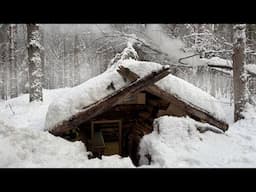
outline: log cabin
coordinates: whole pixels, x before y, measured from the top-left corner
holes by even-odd
[[[94,95],[93,100],[86,104],[78,100],[82,100],[89,99],[89,97],[77,97],[77,88],[71,88],[74,94],[67,99],[65,104],[71,101],[79,103],[79,110],[75,110],[71,113],[67,113],[71,108],[65,108],[64,101],[54,101],[49,107],[46,120],[46,129],[55,136],[60,136],[72,141],[82,141],[85,145],[88,151],[92,152],[92,157],[97,157],[101,158],[102,155],[109,155],[118,154],[123,157],[129,156],[134,164],[138,167],[139,157],[138,153],[140,140],[143,136],[152,132],[154,119],[164,115],[169,115],[181,117],[188,116],[198,121],[207,123],[223,131],[228,130],[228,125],[223,117],[224,115],[216,99],[185,81],[173,76],[169,67],[155,63],[130,60],[126,60],[109,70],[112,75],[110,76],[99,75],[90,81],[83,83],[84,85],[79,86],[79,90],[83,90],[80,94],[84,93],[84,91],[98,93]],[[185,91],[190,91],[197,92],[190,95],[182,93]],[[55,120],[61,113],[65,113],[65,117]],[[95,84],[95,86],[88,87],[86,84]],[[208,105],[203,105],[203,98]],[[104,76],[100,82],[96,80]],[[72,91],[66,94],[71,95]],[[101,92],[101,96],[97,95]],[[51,122],[53,118],[55,122]]]

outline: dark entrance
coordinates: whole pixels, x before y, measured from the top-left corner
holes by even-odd
[[[122,149],[121,145],[122,143],[122,125],[121,120],[105,120],[101,121],[92,121],[91,124],[91,128],[92,152],[96,155],[94,156],[107,155],[112,155],[117,154],[121,155]]]

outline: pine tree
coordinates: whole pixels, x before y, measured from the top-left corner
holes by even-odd
[[[43,77],[42,75],[42,85],[43,83],[42,87],[45,88],[47,87],[47,83],[45,77],[44,79],[45,69],[45,54],[44,39],[44,30],[41,28],[39,29],[40,33],[40,46],[41,44],[40,53],[41,63],[42,73]]]
[[[17,35],[17,25],[15,24],[10,24],[9,27],[8,35],[9,45],[9,65],[10,72],[9,70],[10,78],[10,97],[13,98],[18,96],[18,89],[17,72],[17,57],[16,59],[17,45],[16,39]]]
[[[233,54],[232,58],[233,62],[233,76],[234,96],[234,120],[235,122],[245,117],[243,116],[242,112],[245,110],[245,106],[248,101],[247,82],[248,75],[246,70],[245,69],[246,60],[245,59],[246,38],[245,30],[247,25],[243,24],[239,24],[241,25],[235,25],[234,28],[234,37]]]
[[[0,28],[0,45],[1,43],[0,51],[1,55],[0,56],[1,57],[0,62],[0,82],[1,80],[0,84],[1,98],[7,100],[8,98],[8,81],[9,77],[8,72],[8,61],[7,59],[8,55],[7,51],[8,41],[8,24],[2,24]]]
[[[30,87],[29,96],[30,94],[29,101],[31,102],[35,100],[38,101],[43,101],[42,84],[42,75],[43,77],[42,70],[40,54],[40,42],[39,25],[37,24],[27,24],[27,32],[28,48],[28,52],[29,72],[29,79]]]

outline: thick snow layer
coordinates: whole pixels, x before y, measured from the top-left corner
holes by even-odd
[[[256,167],[256,132],[255,128],[256,120],[256,111],[254,107],[247,111],[247,118],[231,125],[228,131],[224,134],[218,134],[208,131],[204,133],[199,133],[195,126],[196,122],[189,118],[182,118],[167,116],[161,117],[155,121],[160,131],[159,135],[155,125],[155,130],[151,134],[144,136],[140,144],[140,153],[141,157],[140,162],[142,164],[148,164],[147,158],[145,158],[145,154],[150,154],[152,157],[151,166],[156,167],[196,167],[200,168],[217,167],[226,167],[230,168],[245,167]]]
[[[167,92],[177,96],[183,100],[196,106],[204,110],[209,112],[214,116],[225,121],[225,114],[218,100],[209,94],[191,84],[186,81],[172,75],[169,75],[155,84],[159,85],[158,86]]]
[[[57,167],[66,168],[71,167],[100,168],[104,167],[115,168],[129,168],[134,167],[130,159],[131,158],[122,158],[118,155],[108,156],[103,156],[102,160],[98,159],[94,159],[88,160],[87,155],[88,153],[85,146],[80,142],[70,142],[58,137],[56,137],[47,132],[43,131],[45,122],[45,118],[49,103],[61,96],[63,92],[66,92],[69,88],[64,89],[48,90],[43,90],[44,98],[43,102],[37,102],[29,103],[29,95],[27,94],[6,101],[0,100],[0,167],[18,167],[16,168],[27,167],[32,168]]]
[[[211,132],[199,133],[195,127],[195,121],[189,118],[178,118],[165,116],[157,120],[159,123],[160,135],[156,131],[144,137],[141,143],[141,153],[142,157],[147,153],[152,154],[152,164],[139,166],[146,168],[169,167],[256,167],[256,108],[248,105],[245,115],[246,119],[240,121],[232,125],[233,113],[233,106],[222,105],[227,115],[230,126],[229,130],[223,134],[218,134]],[[119,167],[127,168],[134,167],[129,158],[122,158],[117,155],[109,156],[103,156],[102,160],[98,159],[94,159],[88,160],[85,146],[80,142],[69,142],[63,139],[42,131],[45,121],[46,110],[50,102],[55,100],[68,90],[65,89],[59,89],[55,90],[44,90],[44,103],[28,103],[28,94],[6,101],[0,101],[0,167],[64,167],[78,167],[99,168],[106,167],[115,168]],[[140,163],[147,163],[147,158],[142,158]],[[11,110],[8,104],[13,108]]]
[[[224,59],[217,57],[213,57],[209,59],[200,59],[203,61],[208,65],[211,65],[224,66],[232,67],[232,62],[233,61]]]
[[[85,147],[82,142],[70,142],[63,139],[59,137],[56,137],[47,132],[27,128],[25,129],[21,128],[19,129],[11,127],[3,126],[0,122],[0,167],[8,168],[65,168],[103,168],[101,167],[118,168],[122,167],[125,168],[130,168],[134,167],[130,159],[128,158],[122,158],[118,155],[110,156],[103,156],[102,160],[98,159],[93,159],[89,160],[87,156],[88,154]]]
[[[68,90],[70,89],[68,88],[62,88],[64,89],[48,90],[43,90],[44,101],[42,103],[40,102],[34,102],[30,103],[29,100],[29,95],[25,94],[16,98],[11,99],[6,101],[1,101],[0,104],[0,120],[4,125],[13,127],[18,128],[31,128],[39,130],[43,130],[44,129],[45,119],[49,104],[53,101],[59,98],[62,94]]]
[[[116,70],[118,65],[121,65],[122,65],[137,73],[142,77],[154,71],[160,70],[163,66],[157,63],[149,62],[137,61],[130,59],[121,61],[117,65],[113,65],[113,66],[103,73],[85,82],[78,86],[72,88],[68,90],[50,104],[46,117],[46,122],[45,127],[48,131],[63,121],[69,119],[73,115],[77,113],[87,106],[107,96],[117,90],[123,87],[127,84]],[[219,119],[223,119],[225,115],[222,110],[219,106],[217,100],[208,94],[204,92],[200,89],[185,81],[172,75],[168,75],[168,76],[158,82],[157,81],[157,85],[169,93],[174,94],[178,96],[188,102],[192,103],[202,109],[208,111]],[[116,89],[107,89],[112,82],[115,88]]]
[[[247,64],[246,66],[245,64],[245,69],[251,73],[255,74],[256,76],[256,64]]]

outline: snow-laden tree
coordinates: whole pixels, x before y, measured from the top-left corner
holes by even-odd
[[[15,24],[9,24],[8,36],[9,46],[9,60],[10,78],[10,97],[13,98],[18,96],[18,88],[17,71],[17,59],[16,55],[17,51],[17,43],[16,39],[17,35],[17,25]]]
[[[42,76],[43,78],[42,70],[40,53],[40,49],[41,45],[40,44],[40,40],[39,25],[37,24],[27,24],[27,31],[28,51],[29,73],[29,77],[30,87],[29,96],[30,94],[29,101],[31,102],[35,100],[38,101],[43,101],[42,84]]]
[[[7,78],[8,73],[6,72],[7,70],[7,49],[8,39],[7,35],[8,25],[6,24],[2,24],[0,28],[0,89],[1,99],[7,99]]]
[[[234,41],[233,50],[233,54],[232,58],[233,62],[233,76],[234,96],[234,121],[237,121],[243,118],[242,112],[245,110],[246,103],[248,102],[248,97],[247,82],[248,76],[246,68],[245,70],[246,60],[245,56],[246,40],[246,33],[245,35],[246,25],[244,24],[238,24],[234,26],[234,35],[233,39]]]

